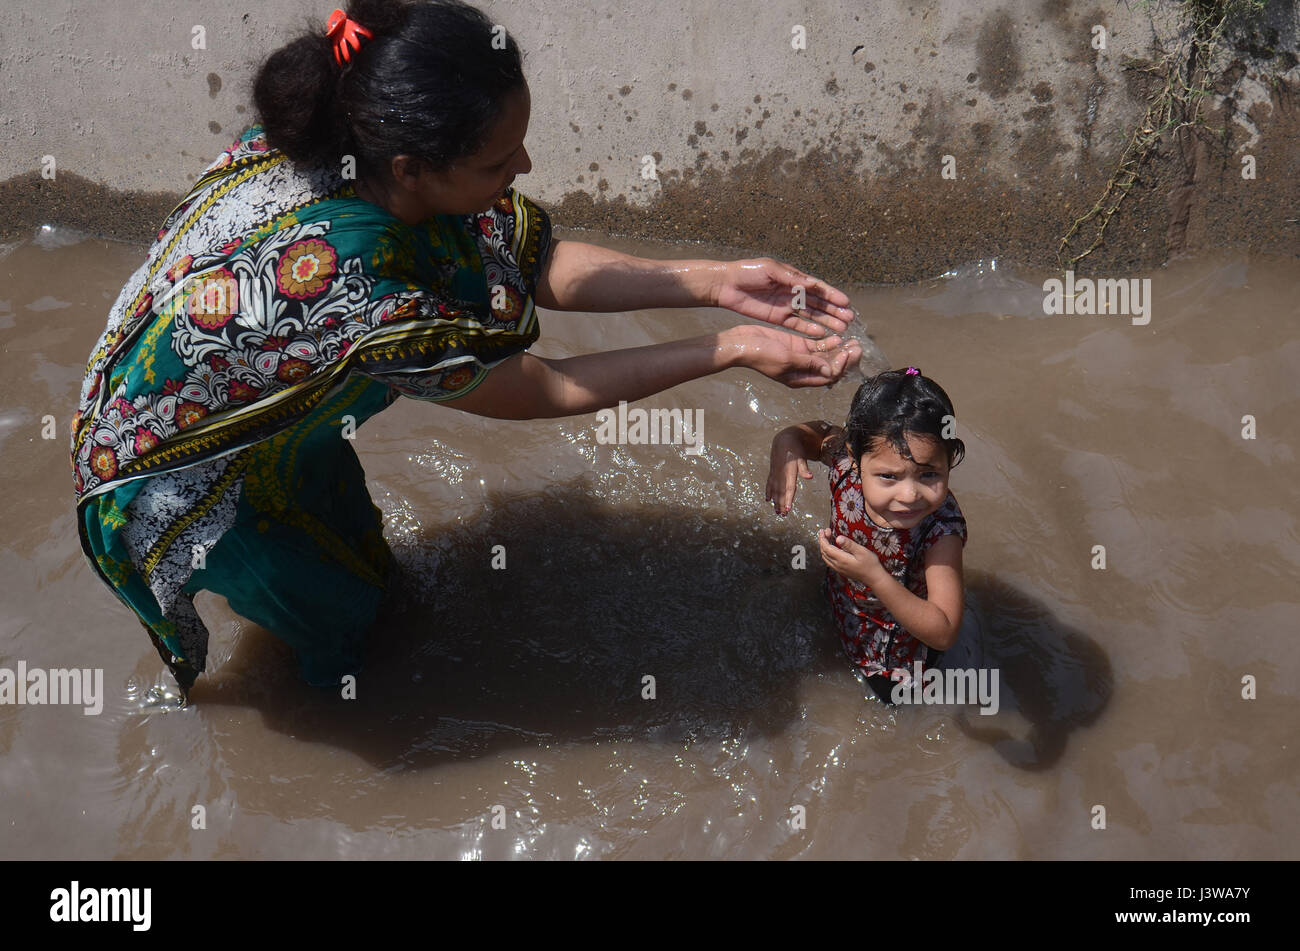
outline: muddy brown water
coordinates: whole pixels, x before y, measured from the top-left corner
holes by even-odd
[[[891,365],[917,364],[951,394],[969,454],[950,481],[969,522],[966,609],[983,632],[986,664],[1001,671],[1001,711],[932,706],[889,709],[865,697],[844,661],[820,590],[814,535],[829,513],[825,471],[801,488],[791,517],[779,519],[763,501],[770,437],[790,421],[843,418],[857,381],[797,391],[740,370],[685,384],[635,405],[703,410],[703,454],[679,446],[599,444],[594,417],[506,423],[403,399],[359,430],[356,445],[404,573],[369,643],[355,701],[301,684],[288,649],[206,592],[197,598],[214,640],[190,707],[174,711],[149,691],[168,679],[137,621],[90,572],[77,544],[66,432],[84,365],[112,301],[144,250],[51,231],[4,250],[0,263],[0,438],[5,466],[0,666],[103,668],[106,699],[98,717],[71,706],[0,706],[0,858],[1294,858],[1300,821],[1297,442],[1300,272],[1294,260],[1225,256],[1179,259],[1152,273],[1152,319],[1043,315],[1043,274],[985,261],[910,287],[845,287]],[[543,315],[537,353],[552,358],[696,335],[741,321],[720,310]],[[596,241],[653,257],[697,257],[708,251]],[[795,544],[813,552],[806,571],[790,567]],[[490,569],[492,546],[505,545],[507,569]],[[57,418],[57,439],[41,439],[44,415]],[[1256,678],[1257,699],[1242,699],[1244,676]],[[655,677],[655,700],[642,699],[643,676]],[[1105,545],[1106,569],[1092,568],[1095,545]]]

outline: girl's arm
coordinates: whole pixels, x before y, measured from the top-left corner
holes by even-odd
[[[824,421],[813,421],[793,425],[779,432],[772,442],[769,473],[765,498],[772,502],[776,513],[781,516],[789,513],[798,485],[798,477],[813,478],[806,461],[816,459],[829,465],[831,440],[844,432],[841,428]]]
[[[939,539],[927,552],[924,567],[929,600],[916,596],[888,573],[873,552],[842,536],[843,543],[835,546],[828,530],[822,529],[819,540],[824,557],[835,570],[867,585],[908,633],[931,648],[942,651],[952,647],[959,633],[963,611],[962,544],[959,536],[949,535]]]

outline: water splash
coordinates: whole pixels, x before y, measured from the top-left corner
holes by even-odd
[[[80,243],[88,238],[85,233],[69,227],[46,224],[42,224],[33,237],[32,244],[44,250],[53,250]]]
[[[990,314],[1000,317],[1044,318],[1043,306],[1044,294],[1041,285],[1017,276],[1013,267],[993,259],[982,259],[944,272],[938,277],[920,285],[923,294],[904,301],[946,316],[965,316],[977,314]]]

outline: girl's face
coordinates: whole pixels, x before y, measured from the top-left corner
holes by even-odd
[[[881,439],[859,460],[866,514],[878,525],[899,529],[911,529],[942,505],[948,493],[949,466],[945,448],[939,440],[923,434],[906,433],[905,438],[913,460],[906,459],[886,440]]]

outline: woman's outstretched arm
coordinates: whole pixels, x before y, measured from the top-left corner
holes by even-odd
[[[441,404],[475,414],[502,419],[554,418],[588,413],[652,395],[681,383],[734,367],[746,367],[794,388],[833,383],[862,356],[856,340],[842,346],[838,337],[811,340],[768,327],[740,325],[715,334],[647,346],[589,354],[563,359],[549,359],[522,352],[495,366],[481,383],[465,395]]]
[[[669,307],[687,308],[701,306],[722,307],[751,318],[816,337],[843,332],[855,316],[845,293],[791,266],[769,258],[728,261],[702,259],[658,260],[635,257],[591,244],[562,239],[554,244],[533,296],[537,304],[551,310],[613,312]]]
[[[539,279],[535,296],[536,303],[551,310],[613,312],[668,307],[684,308],[713,305],[712,287],[725,263],[703,259],[679,260],[655,260],[636,257],[595,245],[569,240],[559,240],[553,245],[545,269]]]

